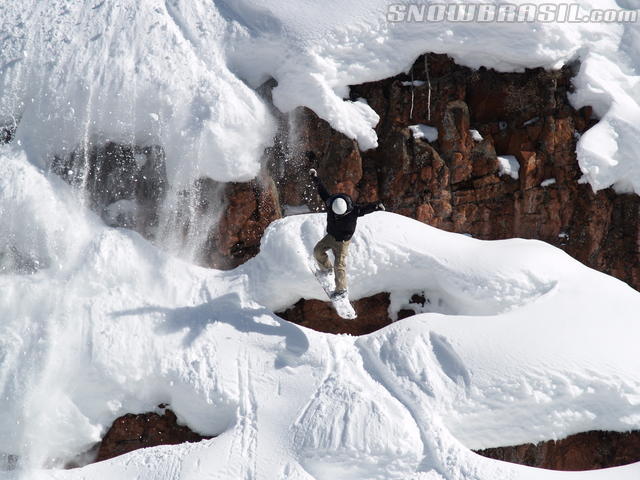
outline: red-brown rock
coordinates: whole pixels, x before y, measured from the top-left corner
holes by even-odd
[[[275,185],[270,177],[264,175],[258,179],[248,183],[227,183],[224,191],[225,203],[221,217],[211,237],[209,258],[208,265],[217,268],[232,268],[244,262],[258,253],[260,241],[266,227],[274,220],[281,217],[281,212]]]
[[[302,299],[289,309],[278,314],[284,319],[315,330],[330,333],[344,333],[354,335],[364,335],[380,329],[392,322],[388,314],[389,302],[389,293],[381,293],[376,295],[352,302],[358,318],[351,320],[345,320],[338,316],[330,303],[317,300],[308,300]]]
[[[127,414],[115,420],[99,445],[96,461],[104,460],[133,451],[137,449],[161,445],[170,445],[188,442],[196,442],[213,437],[206,437],[191,431],[188,427],[179,425],[175,414],[170,410],[166,409],[162,415],[157,413],[133,414]]]
[[[624,433],[605,431],[591,431],[573,435],[561,440],[540,442],[536,444],[526,444],[515,446],[494,448],[477,451],[476,453],[491,458],[534,467],[556,470],[573,471],[580,471],[606,468],[628,464],[640,461],[640,431],[635,431]]]

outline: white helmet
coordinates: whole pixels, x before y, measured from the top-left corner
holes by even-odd
[[[348,208],[347,203],[343,198],[337,198],[332,202],[331,207],[332,211],[337,215],[342,215],[346,213]]]

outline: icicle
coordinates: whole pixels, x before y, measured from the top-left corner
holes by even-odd
[[[413,65],[411,68],[411,100],[410,117],[410,121],[412,118],[413,111],[414,105],[414,82],[413,69]]]
[[[428,64],[428,54],[425,54],[425,70],[427,79],[428,87],[428,120],[431,120],[431,95],[432,89],[430,80],[430,76]]]

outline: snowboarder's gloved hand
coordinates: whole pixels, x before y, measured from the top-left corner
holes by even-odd
[[[385,211],[386,210],[383,204],[383,203],[379,202],[377,206],[377,210],[381,211]]]
[[[317,176],[318,175],[316,170],[312,168],[312,169],[309,170],[309,174],[313,177],[316,178]]]

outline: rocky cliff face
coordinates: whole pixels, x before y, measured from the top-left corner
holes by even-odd
[[[94,145],[86,150],[79,149],[67,157],[55,157],[51,167],[53,171],[70,184],[86,191],[89,204],[109,225],[134,229],[149,238],[154,236],[158,221],[158,211],[166,193],[167,184],[164,149],[158,145],[141,147],[110,142],[103,145]]]
[[[184,204],[169,227],[187,237],[200,227],[202,240],[193,261],[216,268],[233,268],[256,254],[264,228],[273,220],[287,214],[322,208],[308,176],[308,168],[316,168],[331,191],[348,193],[358,202],[383,201],[389,210],[449,231],[469,234],[480,239],[526,238],[539,239],[553,244],[589,266],[615,276],[640,289],[640,196],[607,190],[594,193],[589,185],[582,183],[574,147],[580,135],[597,122],[588,108],[577,111],[569,105],[572,67],[550,72],[539,68],[521,73],[501,73],[484,69],[476,71],[457,65],[445,55],[428,54],[419,58],[407,74],[350,88],[352,100],[367,101],[380,115],[378,149],[361,152],[355,144],[309,110],[301,108],[285,116],[273,109],[281,124],[273,147],[266,150],[263,173],[251,183],[220,184],[204,177],[180,195]],[[134,228],[150,239],[158,234],[158,217],[167,186],[163,149],[157,146],[135,147],[110,144],[54,162],[53,168],[71,183],[81,183],[88,191],[92,206],[112,225]],[[419,136],[425,125],[438,134],[436,140]],[[261,90],[268,100],[274,82],[267,82]],[[11,129],[2,134],[10,139]],[[218,221],[205,220],[215,216]]]
[[[219,227],[218,235],[232,240],[246,235],[247,240],[237,242],[241,255],[234,257],[234,264],[255,253],[263,224],[255,218],[275,218],[278,212],[297,211],[292,207],[309,205],[313,211],[321,207],[307,177],[307,168],[316,167],[330,190],[346,192],[359,202],[383,201],[390,210],[446,230],[469,234],[482,239],[519,237],[543,240],[559,247],[587,265],[617,277],[640,289],[640,199],[635,195],[620,195],[609,189],[594,194],[590,186],[582,183],[574,147],[580,135],[597,121],[588,108],[577,111],[568,104],[573,68],[550,72],[540,69],[506,74],[484,69],[475,71],[457,65],[447,56],[430,54],[419,58],[409,73],[381,81],[351,87],[351,98],[365,100],[382,116],[377,128],[379,148],[361,153],[357,145],[308,110],[301,109],[281,118],[281,128],[274,148],[267,152],[268,169],[263,178],[278,191],[261,202],[240,202],[243,193],[230,190],[229,203],[246,205]],[[415,138],[411,125],[427,125],[438,129],[437,141]],[[514,156],[517,180],[505,172],[499,157]]]
[[[571,471],[581,471],[598,469],[624,465],[640,461],[640,432],[626,432],[590,431],[569,436],[564,439],[547,441],[536,444],[526,444],[509,447],[502,447],[483,450],[475,452],[486,457],[529,466],[554,470]]]

